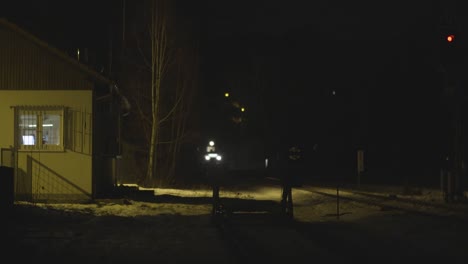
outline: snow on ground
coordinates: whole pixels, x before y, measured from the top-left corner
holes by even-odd
[[[200,262],[233,263],[243,262],[250,257],[242,256],[242,250],[258,251],[264,260],[297,262],[304,257],[321,257],[332,262],[352,261],[371,262],[376,257],[386,256],[387,263],[404,263],[414,257],[420,259],[454,261],[468,258],[467,204],[445,204],[438,190],[422,190],[415,194],[403,194],[400,189],[362,188],[357,191],[388,199],[376,203],[362,203],[363,196],[349,192],[349,188],[338,189],[315,186],[305,186],[293,189],[295,223],[293,227],[270,220],[276,216],[266,214],[259,208],[256,216],[254,212],[233,212],[232,222],[234,228],[220,233],[211,220],[211,189],[153,189],[155,200],[138,200],[129,198],[97,200],[88,204],[57,203],[53,204],[17,202],[4,227],[4,241],[11,246],[6,249],[25,250],[28,254],[13,255],[22,259],[48,258],[54,260],[66,258],[71,262],[112,263],[144,262],[156,259],[164,263]],[[220,194],[222,200],[234,202],[248,201],[247,207],[261,204],[270,206],[279,202],[281,190],[278,185],[221,189]],[[401,201],[417,201],[411,203]]]
[[[212,190],[207,188],[203,189],[186,189],[156,188],[152,189],[139,187],[140,190],[153,190],[156,197],[163,197],[167,196],[193,198],[206,198],[204,204],[194,204],[189,202],[171,203],[157,203],[126,199],[99,199],[94,203],[84,204],[62,203],[40,203],[18,202],[15,204],[34,206],[41,208],[47,208],[85,214],[91,214],[97,216],[110,216],[108,215],[127,217],[159,215],[164,214],[195,215],[202,215],[211,213],[211,207],[210,200],[212,196]],[[350,196],[346,189],[342,188],[337,190],[333,187],[324,188],[318,187],[309,189],[331,195],[328,197],[314,194],[304,188],[293,188],[293,197],[295,206],[299,208],[308,207],[306,214],[303,214],[300,220],[316,220],[317,216],[327,216],[336,214],[337,210],[336,202],[336,198],[342,198]],[[278,186],[270,186],[268,187],[259,187],[250,189],[236,190],[235,188],[227,190],[221,189],[220,194],[221,198],[280,201],[281,191]],[[393,189],[387,189],[383,191],[375,188],[370,191],[362,191],[368,194],[385,197],[390,197],[394,195],[401,199],[427,202],[431,204],[445,204],[442,195],[439,191],[428,189],[417,195],[403,194],[399,194],[400,191],[396,187]],[[363,205],[357,202],[340,202],[338,210],[344,211],[352,211],[353,217],[343,217],[342,220],[346,220],[364,217],[372,213],[375,207],[367,205]],[[424,206],[419,206],[419,210],[425,210]],[[428,207],[427,210],[433,210],[433,207]],[[302,213],[299,209],[296,213]],[[398,203],[397,199],[394,203]],[[453,207],[457,207],[456,203]]]

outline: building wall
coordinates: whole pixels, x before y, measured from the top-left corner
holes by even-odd
[[[70,135],[75,139],[66,138],[65,151],[60,152],[34,151],[17,151],[17,169],[15,173],[15,199],[20,200],[45,200],[49,201],[58,200],[87,200],[92,198],[92,159],[91,152],[92,136],[90,132],[87,136],[83,133],[67,133],[71,126],[68,121],[64,120],[64,127],[63,136]],[[88,90],[45,90],[41,91],[29,90],[9,91],[0,89],[0,148],[9,148],[15,145],[15,127],[14,106],[46,106],[59,105],[67,107],[72,112],[86,114],[81,116],[92,116],[92,91]],[[92,122],[89,118],[81,118],[77,123]],[[91,124],[87,124],[87,129],[81,129],[82,132],[91,131]],[[71,114],[65,116],[71,118]],[[68,142],[75,142],[73,145]]]
[[[93,89],[93,84],[89,71],[85,66],[81,65],[75,60],[64,54],[13,25],[0,21],[0,89],[15,90],[56,90],[71,89],[78,90]]]
[[[19,166],[15,173],[15,189],[16,199],[55,200],[67,199],[74,200],[95,198],[99,190],[107,191],[112,183],[111,170],[103,160],[115,152],[118,133],[113,130],[118,130],[118,119],[112,117],[119,113],[118,107],[107,111],[101,100],[96,99],[108,96],[114,83],[67,54],[51,46],[30,33],[0,17],[0,146],[3,160],[8,164],[12,160]],[[46,144],[45,148],[55,148],[61,150],[56,152],[46,151],[19,151],[16,159],[10,159],[10,147],[14,145],[14,108],[10,106],[62,106],[67,107],[66,118],[63,123],[67,130],[62,132],[66,141],[64,152],[54,144]],[[36,130],[33,136],[41,138],[40,130]],[[38,122],[43,118],[38,115],[34,121]],[[22,115],[23,120],[34,120]],[[23,132],[30,131],[23,126]],[[38,148],[32,145],[25,148]],[[91,141],[96,138],[96,145]]]

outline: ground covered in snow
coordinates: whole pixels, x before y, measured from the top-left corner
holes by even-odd
[[[279,203],[281,190],[278,184],[260,185],[248,184],[221,188],[220,195],[226,209],[224,221],[214,223],[212,218],[211,189],[153,189],[155,195],[144,199],[133,197],[99,200],[86,204],[51,204],[16,202],[13,209],[3,215],[2,234],[2,255],[20,261],[53,261],[71,263],[144,263],[148,262],[169,263],[247,263],[252,262],[325,263],[363,262],[368,263],[410,263],[419,262],[468,263],[468,207],[465,203],[446,204],[437,190],[421,190],[416,194],[406,194],[399,189],[369,187],[365,188],[306,185],[293,189],[294,219],[288,219],[280,214]]]

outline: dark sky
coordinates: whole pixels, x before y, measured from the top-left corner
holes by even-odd
[[[69,1],[47,0],[41,1],[21,0],[19,1],[3,1],[0,13],[0,17],[4,17],[52,46],[60,49],[71,55],[78,49],[86,47],[102,55],[93,55],[99,57],[94,59],[100,65],[95,68],[100,68],[102,64],[105,64],[107,51],[109,46],[109,28],[113,14],[113,9],[108,0],[96,1],[82,0],[84,1]]]
[[[252,53],[290,52],[277,48],[295,49],[320,48],[320,53],[328,53],[331,59],[337,62],[324,67],[347,67],[351,60],[361,59],[365,61],[372,60],[373,68],[386,62],[376,57],[393,57],[392,53],[409,52],[418,49],[430,56],[428,49],[432,49],[434,44],[432,37],[443,7],[438,1],[406,1],[400,0],[383,3],[372,1],[316,1],[294,0],[290,1],[268,0],[249,1],[245,0],[233,1],[180,1],[178,5],[180,15],[189,16],[201,22],[202,37],[209,48],[216,47],[226,55],[240,53],[245,53],[245,49],[250,49]],[[21,25],[52,44],[59,47],[80,46],[95,46],[101,49],[107,49],[109,27],[113,26],[116,32],[121,22],[122,0],[116,1],[103,0],[61,1],[56,0],[30,1],[4,1],[0,14]],[[127,7],[132,3],[128,0]],[[366,67],[364,63],[360,65]]]
[[[182,16],[188,15],[202,21],[202,31],[206,37],[218,38],[220,36],[234,40],[247,36],[283,36],[287,34],[301,34],[301,38],[313,40],[324,38],[332,42],[332,49],[341,42],[368,42],[367,50],[371,53],[373,41],[377,46],[391,44],[390,40],[402,40],[415,41],[434,28],[442,11],[440,1],[407,1],[399,0],[383,3],[372,1],[346,1],[342,0],[326,1],[316,1],[294,0],[286,2],[277,0],[266,0],[250,1],[244,0],[223,2],[210,0],[200,1],[180,1],[178,7]],[[41,1],[4,1],[0,15],[4,16],[29,28],[38,34],[56,44],[74,41],[88,41],[95,39],[94,45],[106,46],[98,43],[105,41],[107,27],[111,24],[120,23],[122,0],[116,1],[103,0],[97,1],[84,0],[80,1],[69,1],[47,0]],[[132,1],[127,1],[128,7]]]
[[[323,124],[331,116],[333,111],[338,112],[342,118],[353,124],[351,129],[362,135],[378,135],[380,130],[400,134],[402,127],[431,127],[430,119],[439,105],[440,90],[438,86],[438,30],[441,16],[449,1],[354,1],[336,0],[330,1],[274,0],[202,1],[180,0],[177,5],[179,15],[199,26],[202,46],[204,83],[209,91],[231,89],[251,105],[259,105],[262,96],[268,110],[287,109],[270,114],[293,122],[302,119],[310,120],[303,125]],[[0,15],[18,24],[52,45],[65,50],[86,46],[96,50],[97,62],[104,65],[109,45],[109,27],[115,32],[120,28],[123,1],[67,1],[46,0],[42,1],[3,1]],[[132,1],[127,1],[127,9],[130,13]],[[339,110],[330,109],[332,104],[338,105]],[[337,92],[335,97],[331,96],[333,90]],[[262,84],[254,83],[260,79]],[[416,118],[420,124],[413,123]],[[414,134],[421,133],[415,129]]]
[[[212,73],[225,69],[210,80],[213,88],[233,86],[239,93],[247,94],[253,99],[259,91],[250,85],[251,79],[241,80],[245,71],[252,72],[252,61],[258,63],[262,72],[267,76],[266,89],[260,91],[269,103],[266,108],[269,115],[272,130],[280,131],[280,140],[295,137],[305,138],[309,146],[319,143],[319,149],[334,144],[334,152],[363,147],[373,154],[375,166],[391,166],[420,172],[437,163],[449,144],[450,123],[440,68],[439,54],[441,39],[440,29],[444,24],[443,11],[450,6],[450,1],[338,1],[254,1],[237,1],[231,5],[219,2],[214,3],[204,14],[203,21],[207,49],[215,55],[211,57]],[[459,8],[453,8],[451,18],[459,21],[459,26],[467,24],[459,18],[465,17]],[[252,105],[258,105],[256,100]]]
[[[383,79],[396,76],[405,79],[404,75],[412,75],[414,71],[423,71],[436,68],[437,28],[444,5],[435,0],[427,1],[407,1],[399,0],[382,3],[373,1],[347,1],[343,0],[321,1],[292,0],[287,2],[278,0],[238,1],[181,1],[177,5],[179,16],[189,17],[200,24],[203,55],[209,59],[207,65],[215,65],[212,70],[220,70],[218,77],[227,82],[236,71],[245,70],[252,60],[259,60],[293,78],[315,75],[313,81],[338,88],[343,82],[361,86],[371,86]],[[116,1],[104,0],[60,1],[56,0],[30,1],[4,1],[0,14],[30,31],[42,39],[59,48],[70,50],[80,47],[94,47],[101,55],[102,64],[109,46],[109,31],[111,27],[115,35],[120,29],[123,0]],[[127,1],[127,12],[131,12],[131,1]],[[298,85],[308,85],[301,81],[297,81]]]
[[[253,58],[259,58],[263,62],[261,69],[270,73],[269,88],[267,92],[277,99],[275,107],[283,109],[284,119],[294,123],[296,119],[308,118],[310,125],[326,122],[319,118],[330,120],[332,91],[336,91],[336,100],[344,119],[356,124],[372,122],[374,133],[378,130],[395,130],[399,122],[408,122],[412,115],[420,115],[415,112],[407,113],[407,109],[419,111],[416,102],[424,109],[437,103],[439,91],[435,90],[437,59],[437,29],[442,9],[438,1],[393,1],[384,3],[368,1],[288,1],[286,5],[285,1],[236,1],[229,4],[212,1],[204,14],[203,21],[207,49],[216,54],[211,62],[216,69],[227,68],[216,87],[229,86],[229,81],[248,69]],[[252,94],[251,86],[232,84],[246,87],[247,93]]]

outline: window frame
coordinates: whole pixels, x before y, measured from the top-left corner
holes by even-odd
[[[57,152],[61,152],[65,151],[65,121],[66,107],[62,106],[21,106],[15,108],[15,134],[17,149],[20,151],[36,151]],[[59,121],[60,127],[58,130],[59,140],[59,145],[45,144],[41,140],[36,140],[41,139],[44,131],[43,128],[43,117],[45,113],[54,114],[58,114],[60,117]],[[35,122],[34,127],[38,128],[40,129],[36,129],[36,138],[34,145],[24,145],[22,138],[23,134],[23,130],[20,126],[20,117],[23,115],[36,115]]]

